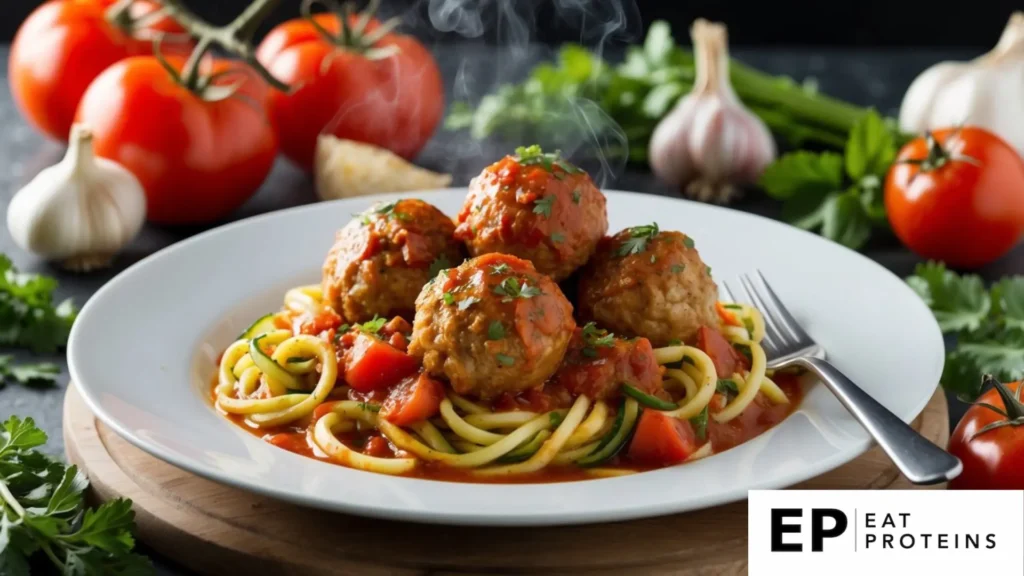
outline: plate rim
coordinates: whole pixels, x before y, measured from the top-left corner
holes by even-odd
[[[71,382],[93,414],[129,443],[151,455],[193,474],[223,484],[311,508],[385,519],[427,524],[484,526],[560,526],[631,520],[682,513],[691,510],[709,508],[746,499],[748,490],[783,488],[826,473],[864,454],[874,442],[869,437],[853,441],[852,447],[845,452],[841,451],[802,467],[800,474],[790,474],[790,480],[753,480],[743,487],[723,491],[702,501],[699,507],[663,505],[631,508],[626,512],[615,510],[576,510],[562,519],[551,517],[557,514],[517,514],[513,516],[484,516],[472,513],[423,511],[411,508],[388,508],[312,498],[276,487],[272,483],[262,484],[241,476],[232,476],[206,464],[184,457],[136,434],[106,410],[81,377],[74,358],[75,343],[82,335],[84,322],[76,322],[72,326],[66,351]],[[105,283],[88,299],[79,312],[79,318],[88,317],[98,301],[120,281],[152,261],[222,234],[229,234],[235,229],[288,214],[323,209],[325,205],[343,204],[356,200],[368,202],[410,196],[428,198],[453,193],[465,193],[466,187],[443,188],[378,194],[299,205],[254,215],[213,227],[165,247],[133,263]],[[759,214],[657,194],[619,190],[602,190],[608,196],[641,196],[699,206],[735,217],[761,220],[822,242],[829,241],[816,234]],[[876,270],[899,280],[907,292],[913,292],[896,274],[865,255],[837,244],[839,248],[873,266]],[[936,377],[936,386],[915,405],[910,416],[896,415],[909,423],[922,412],[939,384]],[[941,331],[929,312],[933,336],[942,344]],[[537,483],[516,486],[549,486],[553,484]],[[509,486],[505,484],[474,484],[474,486]],[[605,478],[601,482],[612,483],[621,478]],[[927,308],[922,300],[915,298],[921,308]],[[432,480],[414,479],[423,482],[441,482]]]

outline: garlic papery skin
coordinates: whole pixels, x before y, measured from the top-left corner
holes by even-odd
[[[114,255],[137,235],[145,220],[146,199],[142,186],[134,175],[118,163],[93,156],[92,134],[86,127],[77,124],[72,127],[68,151],[62,161],[42,171],[13,197],[8,207],[7,224],[13,240],[22,248],[49,260],[58,261],[70,270],[85,271],[109,265]]]
[[[905,94],[900,110],[899,125],[901,131],[912,134],[921,134],[928,130],[966,125],[984,128],[1001,137],[1024,158],[1024,12],[1014,12],[993,51],[968,62],[942,62],[934,65],[923,72],[913,81]]]
[[[754,183],[776,156],[775,142],[762,120],[745,108],[733,90],[729,80],[729,59],[726,27],[721,24],[698,19],[691,29],[696,65],[696,77],[693,90],[679,101],[673,109],[657,126],[651,138],[649,149],[650,165],[654,173],[664,182],[681,188],[686,195],[699,200],[722,203],[727,202],[737,193],[736,184]]]

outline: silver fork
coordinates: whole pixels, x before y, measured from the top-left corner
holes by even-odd
[[[765,335],[762,344],[767,357],[768,369],[779,369],[794,366],[804,367],[817,375],[826,386],[856,418],[888,455],[908,480],[916,484],[933,484],[954,479],[963,469],[960,460],[926,439],[898,417],[876,401],[825,359],[825,350],[812,340],[786,309],[760,272],[755,271],[762,289],[747,274],[740,277],[742,292],[747,303],[761,311],[765,321]],[[736,301],[727,283],[723,283],[725,296],[732,301]]]

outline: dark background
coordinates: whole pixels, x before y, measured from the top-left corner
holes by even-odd
[[[1024,8],[1022,0],[984,0],[972,2],[954,2],[946,0],[857,0],[850,2],[811,0],[742,1],[736,0],[383,0],[383,15],[402,15],[406,29],[431,40],[444,41],[459,38],[458,32],[439,32],[429,17],[430,9],[448,14],[449,25],[460,21],[452,15],[465,15],[465,9],[480,14],[485,32],[477,37],[492,43],[508,39],[512,14],[530,23],[529,40],[545,44],[580,39],[580,29],[588,31],[582,40],[591,45],[606,35],[602,32],[615,29],[607,38],[615,44],[642,36],[645,25],[655,19],[668,19],[679,37],[697,16],[727,22],[733,46],[755,45],[845,47],[991,47],[1012,11]],[[248,4],[250,0],[184,0],[197,13],[215,23],[226,22]],[[10,41],[20,22],[39,4],[40,0],[3,0],[4,15],[0,20],[0,42]],[[298,15],[300,0],[282,0],[269,25]],[[463,31],[473,21],[461,20]],[[612,22],[621,22],[622,26],[606,26]]]

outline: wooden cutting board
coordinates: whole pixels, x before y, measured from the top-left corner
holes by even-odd
[[[542,573],[728,575],[746,573],[747,535],[746,501],[686,514],[626,522],[584,526],[537,528],[486,528],[433,526],[369,519],[309,509],[228,487],[193,475],[153,457],[129,444],[93,416],[72,384],[65,397],[63,430],[68,458],[88,474],[97,501],[126,496],[134,501],[139,537],[151,547],[177,562],[203,574],[311,575]],[[877,446],[852,462],[796,487],[811,489],[913,489]],[[913,425],[928,439],[943,447],[949,435],[946,399],[939,390]]]

